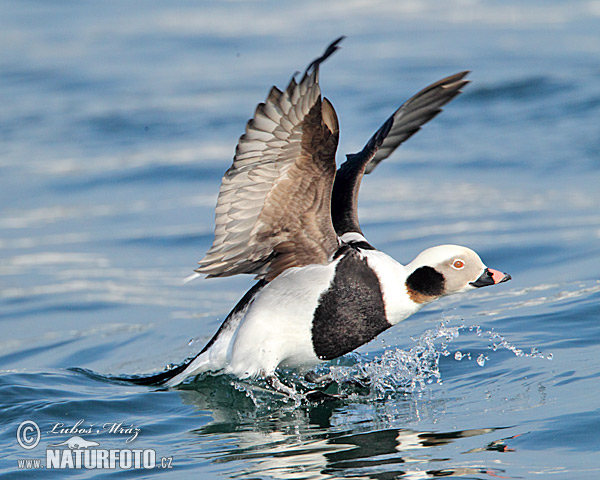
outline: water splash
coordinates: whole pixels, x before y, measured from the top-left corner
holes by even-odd
[[[231,383],[235,390],[244,394],[249,399],[250,399],[256,408],[263,409],[267,412],[274,408],[280,408],[284,405],[288,405],[292,410],[297,408],[307,401],[303,391],[306,389],[302,378],[296,375],[285,375],[287,381],[283,384],[290,390],[285,392],[278,391],[264,379],[257,379],[252,381],[238,380],[232,378]],[[271,403],[275,396],[282,403],[276,407]]]
[[[417,338],[411,338],[415,344],[408,350],[397,348],[386,348],[381,356],[370,359],[367,354],[361,355],[353,353],[340,358],[333,364],[323,364],[315,369],[316,375],[328,380],[314,383],[296,371],[281,371],[281,378],[292,391],[292,395],[282,395],[274,390],[268,383],[260,380],[251,382],[239,381],[232,381],[234,389],[245,394],[257,407],[265,405],[266,397],[280,396],[283,403],[296,408],[307,401],[305,393],[317,388],[328,394],[345,398],[349,397],[356,401],[388,400],[398,395],[406,395],[427,390],[432,384],[442,384],[442,376],[440,370],[440,358],[452,356],[457,361],[475,359],[477,366],[484,367],[490,356],[484,353],[475,354],[458,350],[451,352],[450,344],[457,339],[462,332],[473,332],[479,337],[489,339],[488,349],[494,352],[504,348],[519,357],[552,359],[552,353],[544,354],[534,347],[527,353],[510,342],[504,336],[493,329],[485,331],[478,325],[450,325],[452,318],[444,318],[435,328],[427,330]]]
[[[490,356],[484,353],[476,355],[458,350],[451,352],[450,344],[458,338],[461,332],[475,332],[478,337],[487,338],[489,342],[488,349],[495,352],[502,348],[508,350],[518,357],[539,358],[552,360],[552,353],[544,354],[534,347],[528,353],[512,344],[506,337],[492,329],[484,331],[480,325],[467,325],[450,326],[451,318],[444,318],[436,328],[425,331],[420,337],[411,339],[416,343],[408,350],[393,348],[386,349],[382,355],[371,360],[366,360],[366,356],[354,355],[354,364],[329,366],[327,373],[339,387],[342,393],[353,392],[357,396],[357,385],[361,387],[359,395],[364,395],[364,389],[367,389],[366,398],[371,399],[389,399],[393,395],[424,391],[433,384],[443,384],[440,369],[440,358],[453,355],[456,361],[475,359],[478,366],[484,367]]]
[[[489,357],[483,354],[481,354],[477,357],[476,361],[479,366],[482,367],[484,366],[486,361],[489,360]]]
[[[407,350],[397,348],[385,350],[381,356],[365,362],[365,357],[358,357],[355,365],[329,366],[329,376],[347,393],[348,389],[356,391],[356,385],[368,390],[367,398],[372,399],[386,399],[395,394],[405,394],[425,390],[429,385],[442,382],[439,364],[441,356],[451,355],[448,349],[449,343],[458,336],[460,327],[449,326],[448,321],[444,319],[436,328],[425,331],[420,337],[411,339],[416,343],[413,347]]]
[[[539,349],[531,346],[530,353],[526,353],[521,349],[512,344],[501,334],[492,329],[485,331],[485,333],[488,337],[490,343],[487,348],[495,352],[500,349],[505,349],[511,351],[515,356],[519,357],[538,358],[552,360],[553,356],[552,353],[545,354],[539,351]],[[475,331],[479,337],[483,337],[484,333],[479,325],[473,325],[468,327],[469,331]],[[478,357],[477,363],[482,367],[485,362],[484,360],[481,364]]]

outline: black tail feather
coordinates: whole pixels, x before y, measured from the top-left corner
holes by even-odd
[[[114,382],[118,382],[146,386],[162,386],[169,380],[186,369],[189,364],[195,357],[191,357],[179,365],[159,373],[150,375],[128,376],[108,376],[102,375],[87,369],[77,368],[71,368],[70,370],[80,373],[97,380]]]
[[[139,385],[154,386],[160,386],[165,384],[169,380],[180,373],[184,371],[195,357],[196,356],[186,359],[183,363],[164,371],[156,374],[145,376],[135,376],[109,377],[113,380]]]

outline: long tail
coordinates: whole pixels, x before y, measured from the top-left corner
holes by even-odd
[[[180,383],[187,377],[191,375],[196,375],[208,370],[210,362],[208,356],[204,355],[223,334],[234,331],[239,323],[243,318],[246,311],[256,296],[268,282],[264,280],[260,280],[247,292],[229,314],[217,332],[201,351],[196,356],[190,357],[180,364],[175,367],[156,374],[143,376],[101,377],[107,380],[125,382],[139,385],[172,387]],[[84,371],[81,369],[75,369],[78,371]],[[222,366],[217,366],[217,368],[222,368]]]
[[[170,380],[186,370],[188,367],[196,357],[190,357],[179,365],[159,373],[147,376],[134,376],[112,377],[106,377],[111,380],[130,383],[138,385],[155,386],[172,386]]]
[[[99,381],[108,382],[117,382],[124,383],[147,386],[166,387],[172,387],[182,382],[188,375],[183,374],[193,361],[199,357],[199,355],[194,357],[190,357],[180,364],[174,367],[166,369],[162,372],[150,375],[120,376],[113,376],[103,375],[88,369],[77,367],[68,368],[68,370],[78,373]]]

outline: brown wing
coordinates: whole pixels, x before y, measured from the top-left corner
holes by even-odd
[[[298,84],[293,78],[284,92],[273,86],[264,104],[258,105],[253,119],[248,122],[245,134],[240,138],[232,165],[223,177],[216,208],[214,243],[195,271],[213,277],[247,273],[270,280],[290,267],[327,262],[338,247],[338,242],[331,220],[331,193],[335,172],[335,155],[338,139],[338,124],[335,111],[327,99],[322,100],[318,80],[319,65],[338,48],[339,38],[329,46],[323,55],[311,63]]]
[[[347,160],[340,167],[336,175],[333,193],[332,217],[336,232],[340,236],[347,232],[361,232],[358,220],[357,207],[359,189],[363,175],[371,172],[381,161],[385,159],[403,142],[419,131],[422,126],[441,112],[441,107],[461,93],[461,88],[470,82],[463,78],[470,72],[464,71],[442,79],[428,86],[409,99],[391,115],[388,119],[375,133],[360,152],[347,155]]]

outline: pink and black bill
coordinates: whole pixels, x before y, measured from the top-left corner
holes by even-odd
[[[502,283],[511,280],[512,277],[510,275],[491,268],[486,268],[481,276],[475,281],[469,284],[477,288]]]

